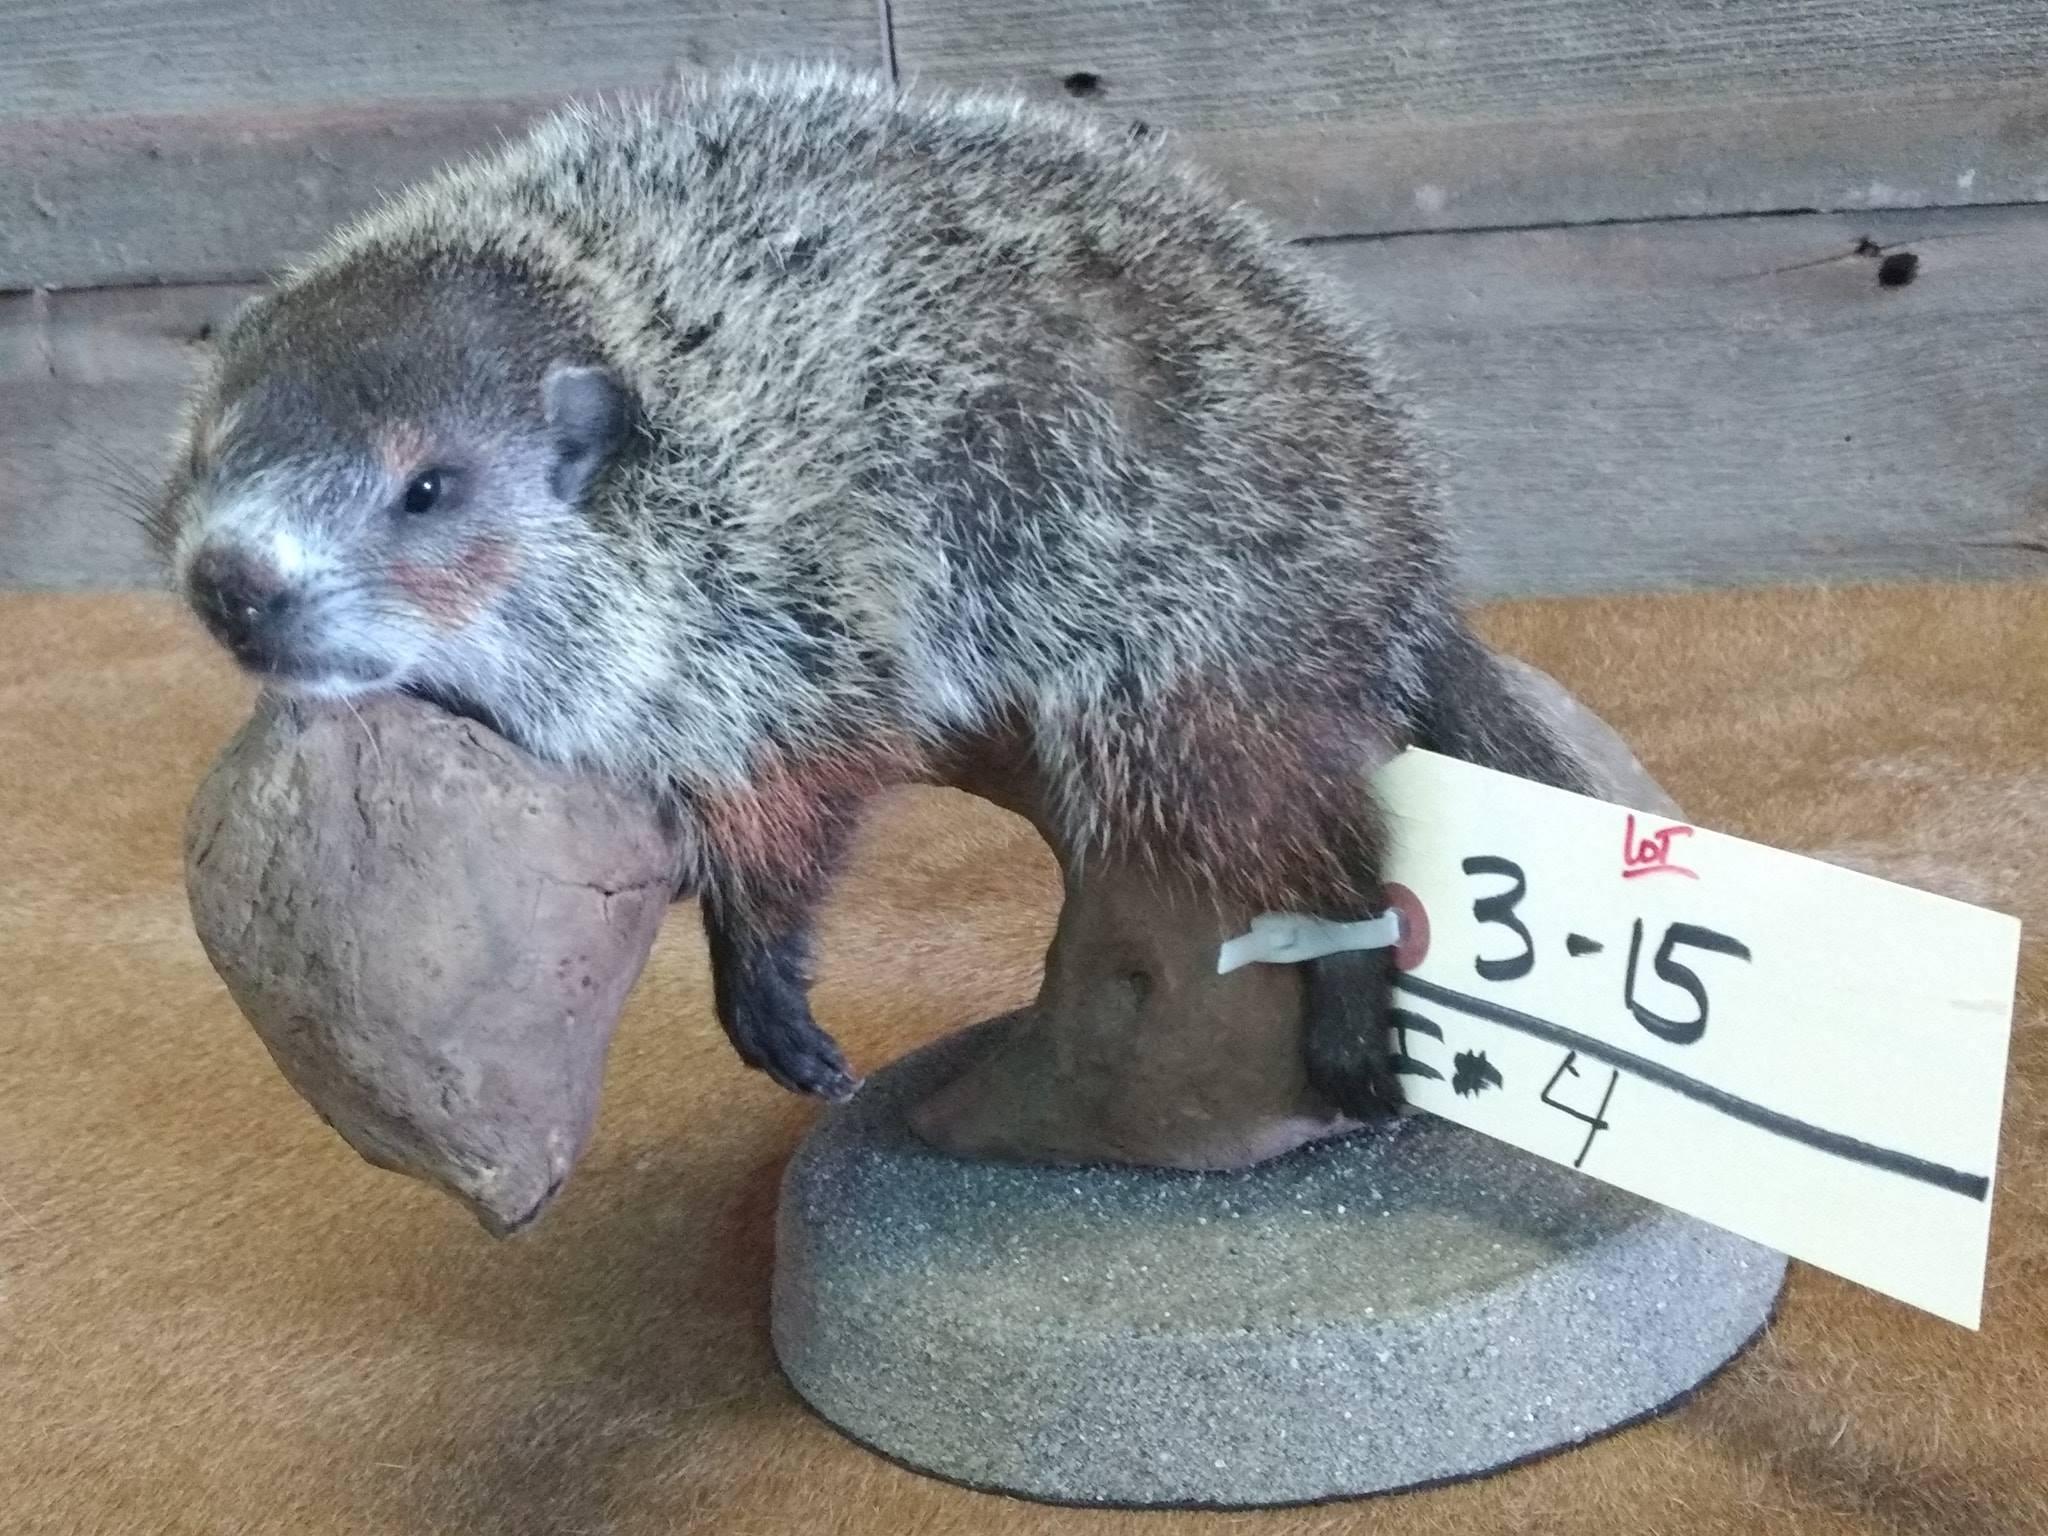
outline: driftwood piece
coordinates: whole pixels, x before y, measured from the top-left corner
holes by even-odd
[[[267,698],[202,784],[187,819],[187,884],[196,927],[210,959],[290,1083],[369,1162],[437,1184],[464,1202],[493,1234],[506,1235],[532,1221],[566,1178],[594,1122],[604,1058],[621,1008],[647,957],[684,865],[685,841],[644,796],[609,781],[545,767],[480,727],[400,697],[329,709]]]

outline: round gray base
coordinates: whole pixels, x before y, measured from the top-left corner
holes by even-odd
[[[1060,1503],[1259,1506],[1363,1494],[1470,1476],[1587,1439],[1670,1404],[1727,1361],[1764,1325],[1784,1275],[1781,1256],[1440,1120],[1417,1115],[1233,1174],[1026,1166],[951,1159],[912,1139],[903,1110],[957,1071],[1005,1022],[998,1019],[916,1053],[880,1073],[809,1135],[784,1176],[772,1312],[775,1348],[790,1382],[828,1420],[876,1451],[946,1479]]]

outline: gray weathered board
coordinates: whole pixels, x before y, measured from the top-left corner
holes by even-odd
[[[1186,132],[1200,156],[1297,234],[1507,226],[1768,210],[1998,203],[2048,197],[2048,2],[2034,0],[1264,0],[794,0],[758,7],[671,0],[0,0],[0,288],[254,277],[299,253],[333,222],[444,159],[485,143],[564,95],[645,88],[674,69],[747,56],[829,55],[880,66],[886,21],[905,78],[931,83],[1015,85],[1053,95],[1075,74],[1096,76],[1095,106]]]
[[[708,0],[28,0],[0,0],[0,289],[260,276],[302,252],[336,222],[447,160],[489,144],[568,96],[648,89],[681,71],[797,54],[880,68],[887,54],[878,0],[782,0],[761,7]]]
[[[1327,242],[1310,251],[1391,332],[1394,355],[1430,410],[1467,540],[1469,586],[1478,593],[1573,592],[1767,581],[2048,573],[2048,208],[1753,219]],[[108,461],[149,469],[207,325],[248,290],[200,286],[0,297],[0,585],[78,586],[150,580],[140,542],[100,483]],[[1907,288],[1880,289],[1872,258],[1847,254],[1859,237],[1916,242],[1921,276]]]
[[[1333,243],[1318,250],[1362,308],[1385,316],[1394,329],[1394,356],[1429,410],[1450,460],[1454,505],[1467,529],[1467,567],[1479,589],[1503,593],[1879,578],[2048,575],[2048,209],[2016,208],[1720,220]],[[1861,239],[1911,246],[1921,263],[1910,287],[1880,287],[1877,258],[1851,254]]]
[[[2048,3],[2037,0],[1345,0],[890,0],[895,52],[904,79],[947,84],[1014,84],[1044,95],[1080,88],[1108,111],[1185,131],[1203,158],[1299,234],[1516,226],[1775,210],[1930,206],[2036,200],[2048,195]]]

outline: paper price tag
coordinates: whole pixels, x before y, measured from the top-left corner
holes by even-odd
[[[1394,1020],[1404,1086],[1411,1104],[1753,1239],[1966,1326],[1978,1326],[2019,942],[2017,919],[1817,861],[1411,749],[1376,776],[1394,840],[1388,871],[1403,918]]]

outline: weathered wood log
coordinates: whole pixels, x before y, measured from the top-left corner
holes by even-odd
[[[290,1083],[367,1161],[446,1188],[498,1236],[528,1225],[565,1181],[595,1119],[603,1062],[620,1010],[650,951],[688,853],[685,836],[644,796],[616,783],[543,765],[482,728],[402,697],[324,708],[267,697],[198,790],[186,827],[187,884],[195,924],[209,958]]]

